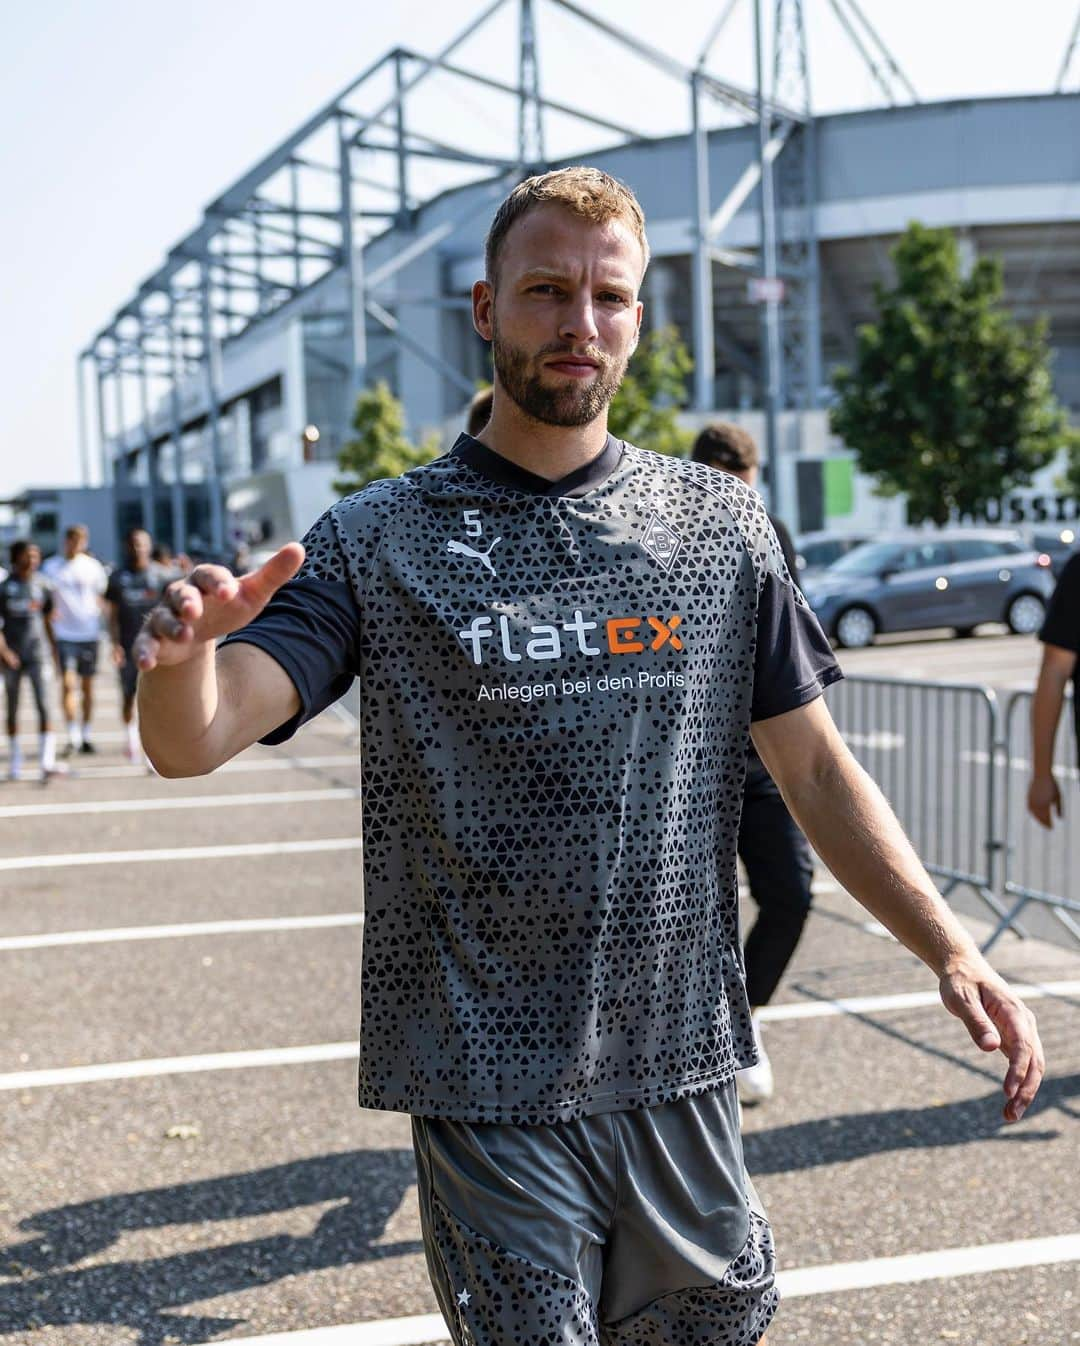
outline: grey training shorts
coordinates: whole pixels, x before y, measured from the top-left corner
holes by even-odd
[[[483,1124],[419,1117],[412,1118],[425,1249],[434,1290],[456,1346],[756,1346],[778,1306],[771,1230],[745,1171],[733,1085],[655,1107],[608,1113],[545,1126]]]

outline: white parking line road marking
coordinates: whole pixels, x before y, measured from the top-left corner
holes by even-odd
[[[296,770],[343,766],[359,766],[359,754],[357,750],[349,755],[336,755],[297,757],[271,757],[245,756],[217,767],[214,774]],[[80,765],[71,768],[72,780],[146,778],[148,773],[146,767],[135,764],[111,766],[84,766]]]
[[[955,1277],[1080,1260],[1080,1234],[899,1256],[868,1261],[794,1269],[778,1273],[777,1282],[783,1298],[791,1299],[826,1293]],[[441,1315],[436,1314],[301,1330],[242,1338],[244,1346],[423,1346],[449,1340],[449,1332]]]
[[[360,1043],[355,1042],[319,1044],[298,1047],[221,1053],[197,1056],[152,1059],[45,1070],[16,1072],[0,1075],[0,1092],[167,1075],[356,1059]]]
[[[292,804],[360,798],[359,788],[328,788],[308,790],[221,795],[184,796],[1,806],[0,818],[21,818],[208,808]]]
[[[782,1004],[764,1007],[757,1012],[762,1022],[777,1022],[925,1007],[941,1005],[940,997],[937,990],[889,995],[856,997],[807,1003]],[[1012,983],[1012,988],[1027,1001],[1049,997],[1080,994],[1080,979],[1033,984]]]
[[[227,844],[210,846],[103,852],[79,852],[66,854],[8,857],[0,859],[0,872],[7,871],[98,865],[143,863],[316,853],[361,849],[360,838],[329,838],[325,839],[288,842]]]
[[[0,1074],[0,1092],[160,1075],[261,1067],[347,1059],[358,1054],[359,1042],[320,1044],[291,1048],[265,1049],[198,1056],[152,1059]],[[791,1020],[869,1011],[928,1006],[939,1003],[936,994],[916,993],[909,996],[872,997],[855,1000],[774,1007],[774,1011],[790,1011],[785,1014],[773,1013],[770,1018]],[[1080,992],[1080,980],[1016,988],[1029,1000]]]
[[[441,1314],[434,1314],[327,1327],[295,1330],[263,1336],[235,1339],[245,1346],[427,1346],[431,1343],[450,1342],[450,1333]]]
[[[91,930],[72,931],[0,938],[0,952],[76,945],[229,934],[240,934],[330,928],[363,925],[364,918],[362,913],[342,913],[320,916],[265,918]]]
[[[1080,1260],[1080,1233],[1060,1236],[904,1255],[865,1261],[796,1269],[778,1273],[777,1279],[782,1296],[797,1297],[971,1275]]]

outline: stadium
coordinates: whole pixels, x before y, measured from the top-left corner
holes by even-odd
[[[1080,97],[1067,92],[922,104],[852,0],[845,9],[888,105],[825,117],[810,115],[801,4],[780,4],[770,79],[744,90],[710,76],[704,61],[685,69],[566,0],[542,4],[690,93],[691,123],[682,133],[651,138],[596,113],[554,100],[541,90],[533,3],[519,0],[515,39],[516,85],[467,68],[459,52],[502,4],[491,5],[435,57],[402,47],[389,52],[207,207],[201,225],[169,250],[165,264],[138,286],[80,356],[84,473],[95,452],[114,499],[116,532],[144,522],[165,539],[202,541],[221,552],[229,536],[264,542],[294,535],[332,499],[336,460],[359,388],[382,379],[402,401],[411,432],[434,430],[451,443],[475,383],[489,374],[487,350],[472,330],[468,294],[482,271],[483,238],[494,206],[515,181],[542,167],[577,161],[601,166],[633,187],[647,214],[652,256],[643,291],[647,329],[675,323],[696,359],[686,423],[720,413],[748,425],[775,456],[774,503],[796,529],[875,530],[903,522],[904,501],[879,499],[827,425],[830,370],[853,357],[857,327],[874,317],[874,285],[891,281],[890,247],[911,220],[956,230],[965,262],[990,254],[1003,262],[1007,305],[1019,320],[1048,317],[1057,396],[1076,420],[1080,414]],[[1002,508],[1010,516],[1072,517],[1077,502],[1056,495],[1057,463]],[[462,90],[492,103],[483,125],[465,144],[449,142],[440,131]]]

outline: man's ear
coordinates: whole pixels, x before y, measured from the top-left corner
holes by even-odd
[[[640,339],[644,308],[643,302],[638,301],[636,308],[636,326],[633,341],[631,347],[631,353],[636,350]]]
[[[493,336],[494,310],[494,288],[488,280],[477,280],[472,287],[472,313],[474,329],[486,341],[490,342]]]

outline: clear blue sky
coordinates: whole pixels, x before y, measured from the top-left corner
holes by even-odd
[[[182,236],[198,223],[205,204],[386,49],[401,42],[432,53],[480,11],[480,0],[403,0],[377,5],[368,0],[188,0],[181,6],[155,0],[39,0],[6,7],[0,89],[0,177],[7,198],[0,219],[0,254],[3,264],[0,388],[6,424],[0,463],[0,498],[26,485],[76,482],[79,475],[75,385],[76,355]],[[1015,0],[863,0],[864,7],[924,99],[1000,93],[1048,92],[1053,86],[1077,10],[1078,0],[1027,0],[1018,20]],[[561,41],[568,21],[539,0],[541,73],[546,91],[642,124],[641,68],[596,38]],[[691,64],[722,6],[721,0],[584,0],[592,11]],[[806,0],[815,109],[823,112],[879,102],[873,82],[850,48],[825,0]],[[750,0],[743,0],[710,63],[716,74],[751,83]],[[473,65],[513,81],[509,20],[468,51]],[[686,97],[675,87],[649,107],[648,129],[666,133],[681,114]],[[469,135],[469,108],[447,109],[447,134]],[[1080,89],[1080,55],[1068,85]]]

